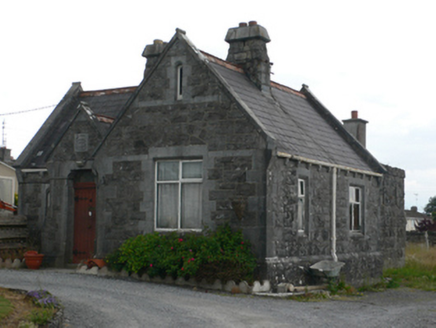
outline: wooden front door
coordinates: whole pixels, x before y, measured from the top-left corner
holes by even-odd
[[[91,258],[94,256],[95,246],[96,220],[95,206],[96,202],[96,190],[95,183],[89,182],[83,182],[74,184],[75,193],[74,200],[75,205],[74,212],[74,234],[73,257],[73,263],[78,263],[82,260]]]

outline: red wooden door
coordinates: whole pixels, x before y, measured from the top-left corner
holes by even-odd
[[[95,246],[96,217],[95,213],[96,193],[95,183],[86,182],[84,183],[77,183],[74,185],[75,193],[74,202],[75,200],[74,221],[74,235],[73,258],[73,263],[78,263],[82,260],[92,258],[94,254]]]

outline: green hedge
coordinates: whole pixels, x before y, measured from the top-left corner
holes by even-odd
[[[193,277],[199,280],[206,278],[209,282],[219,278],[223,281],[233,280],[238,281],[244,280],[252,281],[257,262],[248,241],[244,239],[240,231],[232,231],[228,225],[223,225],[213,232],[208,230],[203,234],[188,234],[180,237],[177,233],[165,234],[155,233],[135,236],[125,241],[120,248],[106,258],[109,267],[119,271],[123,269],[131,273],[147,273],[150,277],[159,276],[163,277],[167,276],[188,278]]]

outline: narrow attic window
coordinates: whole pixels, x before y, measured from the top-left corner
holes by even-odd
[[[177,93],[176,97],[178,101],[179,100],[183,99],[183,67],[182,65],[178,65],[176,70],[177,72]]]

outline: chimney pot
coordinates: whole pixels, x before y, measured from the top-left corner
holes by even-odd
[[[256,26],[257,25],[257,21],[250,21],[249,24],[249,26]]]
[[[247,25],[247,23],[245,22],[241,22],[240,24],[239,22],[239,27],[246,27]]]
[[[412,206],[411,209],[412,212],[417,212],[418,209],[417,206]]]
[[[352,119],[357,119],[358,117],[358,111],[357,110],[353,110],[351,113],[352,117],[351,115]]]

